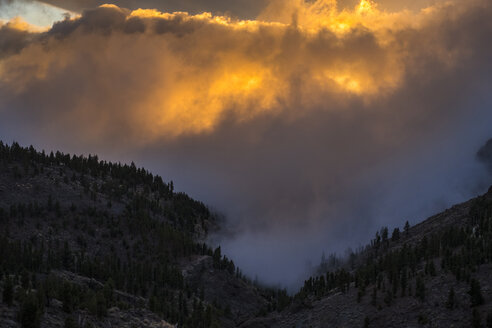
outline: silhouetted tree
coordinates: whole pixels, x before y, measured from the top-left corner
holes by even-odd
[[[471,306],[473,307],[481,305],[485,302],[481,293],[481,289],[480,284],[478,280],[474,278],[472,278],[470,282],[470,289],[468,293],[469,293],[471,302]]]
[[[451,309],[453,309],[455,304],[455,295],[454,288],[452,287],[449,292],[447,301],[446,302],[446,308]]]
[[[409,234],[410,225],[408,221],[406,221],[404,226],[404,230],[407,237]]]
[[[391,240],[394,242],[400,239],[400,232],[399,228],[395,228],[392,233]]]
[[[97,316],[100,318],[106,316],[107,312],[106,300],[103,294],[104,293],[98,292],[96,295],[97,312]]]
[[[480,328],[481,326],[481,321],[480,314],[477,308],[474,308],[472,312],[472,327],[475,328]]]
[[[487,314],[486,321],[486,327],[488,328],[492,328],[492,312],[490,312]]]
[[[66,318],[64,324],[64,328],[79,328],[79,326],[73,317],[70,316]]]
[[[418,276],[416,280],[416,287],[415,294],[418,299],[423,302],[425,299],[425,285],[424,281],[422,277]]]
[[[9,306],[9,307],[12,305],[13,301],[13,293],[14,295],[13,289],[13,285],[11,280],[9,276],[7,275],[4,283],[2,297],[3,302]]]
[[[28,293],[25,297],[21,305],[19,316],[20,323],[22,328],[36,328],[40,327],[40,318],[41,314],[39,310],[37,299],[33,293]]]
[[[73,298],[72,289],[70,283],[66,282],[62,285],[61,295],[62,305],[63,310],[67,313],[71,313],[73,309]]]

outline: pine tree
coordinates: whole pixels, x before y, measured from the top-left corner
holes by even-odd
[[[479,310],[478,312],[477,308],[474,308],[472,312],[472,327],[475,328],[480,328],[481,326],[481,320]]]
[[[401,273],[401,282],[400,280],[401,286],[401,296],[404,297],[406,292],[408,280],[407,282],[407,270],[408,269],[404,268]]]
[[[409,234],[410,225],[408,221],[406,221],[404,226],[404,230],[407,237]]]
[[[20,323],[22,328],[36,328],[40,327],[40,318],[41,314],[39,310],[37,299],[33,293],[28,293],[22,302],[19,314]]]
[[[73,300],[72,289],[70,283],[66,282],[65,282],[62,287],[61,293],[62,293],[61,297],[62,303],[62,309],[67,313],[71,313],[73,309]]]
[[[106,316],[107,312],[106,300],[103,293],[102,292],[98,292],[96,295],[97,316],[100,318]]]
[[[397,241],[400,239],[400,232],[399,228],[395,228],[393,231],[391,238],[392,242]]]
[[[481,305],[485,302],[481,293],[481,289],[479,281],[477,279],[473,278],[470,282],[470,289],[468,293],[469,293],[471,301],[471,306],[473,307]]]
[[[110,306],[113,300],[114,282],[110,277],[106,282],[103,288],[103,293],[108,306]]]
[[[434,263],[431,259],[430,261],[427,262],[425,266],[425,273],[430,275],[432,276],[436,276],[436,271]]]
[[[73,317],[70,316],[66,318],[64,324],[64,328],[79,328],[79,325],[78,325]]]
[[[212,323],[212,309],[210,305],[208,305],[205,312],[204,325],[206,327],[211,327]]]
[[[486,321],[486,327],[488,328],[492,328],[492,312],[490,312],[487,314]]]
[[[383,245],[386,247],[388,246],[388,241],[389,243],[388,236],[388,229],[387,227],[383,227],[381,230],[381,236]]]
[[[451,309],[453,309],[455,304],[455,295],[454,288],[452,287],[449,292],[447,301],[446,302],[446,308]]]
[[[384,299],[384,301],[388,307],[389,306],[392,304],[393,300],[393,295],[391,291],[391,290],[388,289],[386,292]]]
[[[371,299],[371,304],[374,306],[376,306],[377,302],[377,288],[373,288],[373,291]]]
[[[29,284],[30,280],[29,278],[29,274],[24,268],[21,273],[21,285],[23,289],[27,291],[29,288]]]
[[[4,283],[2,297],[3,302],[9,306],[10,307],[13,303],[13,293],[14,295],[13,285],[11,280],[9,276],[7,275]]]
[[[422,277],[418,276],[416,280],[416,288],[415,293],[416,297],[420,299],[423,302],[425,299],[425,284],[422,278]]]

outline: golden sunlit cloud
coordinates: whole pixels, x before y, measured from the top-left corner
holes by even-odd
[[[18,51],[0,60],[0,84],[19,96],[34,85],[64,78],[80,82],[77,86],[79,94],[72,99],[69,112],[83,122],[84,117],[101,117],[92,128],[94,139],[103,134],[110,117],[94,112],[95,108],[115,108],[120,119],[134,122],[131,131],[137,135],[140,143],[159,138],[173,138],[183,135],[209,133],[227,116],[238,122],[246,122],[262,115],[283,115],[294,118],[313,108],[329,111],[334,109],[326,105],[326,98],[333,104],[354,99],[368,103],[389,95],[401,86],[414,56],[420,51],[402,37],[409,31],[419,31],[439,20],[441,12],[454,6],[444,5],[416,13],[406,11],[391,13],[380,10],[373,0],[363,0],[351,10],[338,10],[336,0],[305,1],[301,0],[273,0],[257,20],[239,20],[207,13],[192,16],[184,12],[166,13],[145,9],[131,11],[112,5],[103,5],[80,16],[57,23],[44,34],[18,19],[3,25],[3,29],[15,29],[38,33],[36,41],[29,42]],[[461,52],[430,44],[433,55],[451,68]]]
[[[48,31],[51,27],[42,27],[30,24],[28,22],[24,21],[22,17],[13,17],[13,18],[7,21],[1,21],[0,19],[0,28],[3,24],[4,25],[8,28],[20,31],[31,32],[36,33]]]

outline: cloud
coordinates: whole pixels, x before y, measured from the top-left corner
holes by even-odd
[[[312,2],[295,1],[271,2],[256,21],[209,14],[169,13],[152,10],[131,10],[109,5],[85,11],[81,16],[56,23],[47,32],[34,32],[3,25],[0,29],[0,137],[73,152],[95,152],[108,159],[133,160],[172,180],[181,188],[226,214],[231,237],[219,240],[246,272],[271,282],[293,283],[304,272],[306,261],[316,261],[323,249],[329,252],[365,241],[381,224],[398,225],[409,219],[414,221],[486,189],[488,173],[475,159],[476,150],[490,137],[491,48],[488,41],[492,28],[492,6],[486,1],[439,4],[419,12],[402,11],[390,13],[365,0],[350,9],[340,10],[334,1],[320,0]]]
[[[211,12],[216,14],[227,13],[235,17],[246,19],[255,19],[258,15],[272,1],[268,0],[231,0],[227,1],[219,0],[122,0],[115,1],[107,0],[45,0],[40,2],[45,3],[76,12],[82,12],[83,10],[97,7],[103,4],[109,3],[133,10],[141,8],[148,9],[156,9],[165,12],[186,11],[195,14],[203,12]],[[379,8],[393,12],[401,11],[405,9],[412,10],[417,12],[424,8],[440,3],[444,2],[444,0],[418,0],[410,1],[380,0],[378,3]],[[337,6],[340,10],[352,8],[358,4],[359,0],[341,0],[337,2]],[[286,3],[294,1],[282,1]],[[298,0],[297,3],[302,3]]]
[[[49,43],[48,48],[41,42],[30,44],[19,56],[5,59],[2,72],[5,79],[14,80],[19,72],[8,61],[32,62],[31,75],[50,79],[73,69],[74,78],[98,65],[109,74],[120,74],[125,71],[133,77],[124,83],[136,93],[137,98],[121,107],[130,107],[131,115],[138,109],[140,124],[132,125],[137,129],[145,127],[145,138],[174,137],[186,134],[210,132],[229,114],[239,121],[250,120],[260,115],[287,112],[289,116],[302,116],[305,108],[320,107],[324,99],[312,93],[325,94],[336,102],[345,101],[355,95],[368,96],[395,88],[400,83],[404,67],[401,63],[404,59],[406,49],[400,49],[391,38],[378,31],[394,24],[392,18],[384,19],[372,30],[373,13],[369,7],[365,13],[358,8],[354,13],[329,13],[328,21],[322,21],[320,9],[314,15],[310,10],[299,16],[299,26],[272,22],[250,21],[236,21],[227,17],[208,14],[192,15],[185,13],[161,13],[154,10],[138,10],[133,12],[110,5],[86,12],[79,18],[55,23],[51,30],[39,37]],[[132,58],[120,59],[128,53],[133,57],[147,57],[145,63],[136,63]],[[78,54],[97,49],[86,54],[95,61],[80,62]],[[97,88],[111,93],[120,92],[108,84]],[[108,56],[95,59],[101,50]],[[318,16],[313,23],[304,16]],[[120,97],[112,94],[111,101]]]
[[[492,173],[492,139],[489,139],[479,150],[477,153],[477,158],[485,165],[486,165],[488,170]]]
[[[227,1],[219,0],[132,0],[120,0],[116,1],[106,0],[46,0],[41,2],[47,3],[55,6],[77,12],[81,12],[84,10],[94,8],[104,4],[114,4],[120,7],[134,10],[142,8],[147,9],[155,9],[166,12],[185,11],[196,14],[204,11],[218,13],[229,13],[237,17],[246,18],[254,18],[264,6],[267,0],[231,0]]]

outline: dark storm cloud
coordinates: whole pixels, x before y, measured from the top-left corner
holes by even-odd
[[[314,262],[323,251],[339,251],[365,241],[381,224],[402,225],[408,218],[411,222],[487,189],[489,175],[476,159],[476,152],[492,134],[491,91],[492,49],[488,41],[492,32],[492,7],[487,0],[435,7],[427,13],[390,15],[362,7],[350,13],[319,12],[318,3],[288,2],[286,12],[297,12],[296,24],[257,21],[243,21],[208,15],[169,14],[152,11],[131,11],[111,6],[85,11],[81,17],[56,23],[50,31],[36,34],[18,27],[0,27],[0,137],[51,149],[98,154],[112,160],[133,160],[174,181],[176,185],[226,214],[231,238],[221,236],[220,242],[246,272],[270,282],[292,283],[304,272],[307,260]]]
[[[0,26],[0,59],[6,56],[12,55],[18,53],[27,45],[29,41],[30,33],[27,31],[14,28],[9,24],[5,24],[7,25]]]

